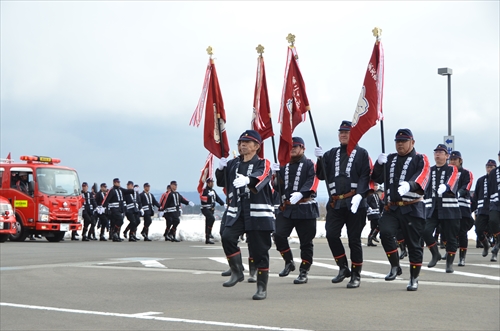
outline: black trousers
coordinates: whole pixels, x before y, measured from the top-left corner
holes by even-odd
[[[463,249],[467,249],[468,247],[468,232],[473,226],[474,222],[472,218],[470,217],[462,217],[460,220],[460,226],[458,236],[458,242],[459,248]]]
[[[300,241],[301,259],[311,264],[313,263],[313,240],[316,234],[316,219],[292,219],[284,217],[282,213],[279,213],[276,220],[276,230],[274,234],[274,240],[276,245],[276,249],[280,252],[286,251],[290,249],[288,238],[293,230],[295,228]]]
[[[137,228],[137,227],[140,223],[140,218],[136,213],[132,211],[133,212],[128,212],[127,211],[126,216],[129,221],[129,225],[126,227],[132,232],[136,232]]]
[[[82,234],[83,236],[87,236],[88,227],[92,224],[92,220],[91,216],[86,213],[84,213],[82,214],[83,220],[83,229]]]
[[[410,263],[413,265],[421,265],[423,258],[423,247],[421,235],[425,227],[425,219],[414,217],[407,214],[402,214],[399,207],[394,211],[390,210],[384,212],[379,222],[380,234],[384,251],[388,254],[397,252],[398,247],[394,238],[398,238],[398,241],[404,241],[408,249]]]
[[[478,238],[479,241],[484,241],[485,239],[485,233],[488,232],[488,234],[491,230],[489,228],[489,215],[480,214],[476,216],[475,227],[476,234]]]
[[[110,216],[110,220],[112,227],[116,228],[120,228],[123,224],[123,220],[124,216],[122,213],[116,212],[112,212]]]
[[[173,229],[171,230],[175,231],[180,222],[180,219],[178,215],[178,212],[171,212],[173,213],[168,213],[166,214],[167,222],[167,228],[168,230]]]
[[[375,219],[368,220],[370,221],[370,224],[371,230],[375,230],[375,229],[379,228],[379,218]]]
[[[326,235],[330,249],[335,259],[337,259],[345,255],[345,250],[341,240],[341,231],[344,225],[346,225],[349,245],[351,256],[350,255],[352,263],[361,264],[363,261],[363,254],[361,244],[361,233],[366,223],[366,208],[359,208],[356,214],[353,214],[349,208],[332,209],[328,203],[327,208],[326,222],[325,226],[326,230]]]
[[[435,211],[431,218],[427,218],[425,222],[425,228],[422,234],[423,239],[428,247],[434,245],[436,241],[433,234],[438,225],[441,225],[441,229],[443,237],[446,238],[446,252],[456,253],[458,245],[457,243],[457,239],[460,228],[460,219],[439,219],[437,215],[437,211]]]
[[[101,233],[103,233],[107,228],[109,231],[110,226],[109,222],[109,218],[107,214],[100,214],[98,217],[98,223],[101,228]]]
[[[202,213],[205,217],[205,235],[208,236],[211,234],[214,222],[215,222],[214,211],[214,210],[206,208],[201,209]]]
[[[152,222],[152,220],[151,215],[146,215],[146,213],[143,217],[144,219],[144,224],[143,229],[148,229]]]
[[[498,238],[500,235],[500,211],[499,211],[494,210],[489,212],[489,223],[490,233],[494,236]]]
[[[269,269],[269,250],[272,244],[271,237],[271,231],[258,231],[254,230],[250,231],[245,231],[245,225],[244,220],[241,216],[233,225],[224,227],[221,239],[224,251],[226,256],[232,256],[240,252],[240,248],[238,246],[238,238],[246,232],[248,244],[249,252],[253,258],[256,268],[261,269]]]

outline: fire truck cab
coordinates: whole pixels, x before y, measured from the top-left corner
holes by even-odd
[[[39,156],[20,156],[22,162],[18,163],[11,160],[3,160],[0,164],[0,196],[7,198],[14,210],[16,220],[15,233],[10,235],[10,241],[24,241],[30,233],[44,235],[49,242],[58,242],[63,239],[66,231],[81,230],[83,200],[80,193],[80,184],[77,172],[71,168],[57,165],[61,161],[55,158]]]
[[[16,233],[16,227],[15,229],[16,222],[12,207],[8,200],[0,195],[0,243],[4,242],[8,239],[10,235]]]

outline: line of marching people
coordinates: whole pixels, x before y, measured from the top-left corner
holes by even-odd
[[[108,238],[114,242],[120,242],[124,240],[120,235],[125,216],[129,222],[123,232],[123,236],[133,243],[141,239],[137,237],[138,228],[141,222],[141,216],[144,220],[143,227],[140,233],[145,241],[152,241],[149,237],[149,228],[155,213],[155,206],[158,210],[158,217],[164,217],[166,221],[165,239],[171,241],[176,242],[180,241],[176,238],[176,228],[180,222],[181,204],[194,206],[193,202],[186,199],[177,192],[177,182],[173,181],[168,185],[167,190],[162,196],[159,203],[151,192],[149,183],[144,183],[142,192],[137,184],[128,180],[126,188],[121,187],[119,178],[114,178],[112,188],[108,189],[106,183],[101,183],[99,191],[96,184],[90,192],[87,182],[82,183],[82,196],[84,200],[82,216],[83,220],[82,241],[89,241],[94,240],[107,241],[104,233],[109,232]],[[77,240],[76,232],[72,232],[72,240]],[[99,240],[96,236],[96,227],[100,231]]]

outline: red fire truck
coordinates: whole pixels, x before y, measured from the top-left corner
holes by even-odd
[[[58,242],[63,239],[66,231],[81,230],[83,200],[80,193],[80,184],[77,172],[71,168],[57,165],[61,161],[55,158],[40,156],[20,156],[21,162],[14,162],[10,160],[3,160],[0,164],[0,196],[6,197],[13,207],[16,220],[16,233],[9,236],[11,241],[23,241],[31,234],[44,235],[49,242]]]
[[[1,196],[0,197],[0,243],[4,242],[8,239],[10,235],[16,233],[16,221],[14,216],[13,209],[11,205],[7,199]]]

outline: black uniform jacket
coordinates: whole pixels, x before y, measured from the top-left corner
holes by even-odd
[[[430,170],[430,165],[426,155],[417,153],[414,148],[410,153],[404,156],[400,156],[396,153],[388,154],[387,161],[385,165],[386,179],[385,187],[390,211],[394,211],[400,208],[401,213],[420,218],[425,219],[426,215],[425,205],[423,201],[424,193],[428,185]],[[372,179],[379,184],[384,183],[384,166],[375,161],[372,175]],[[405,181],[410,184],[410,191],[401,197],[398,191],[400,183]],[[390,203],[403,201],[410,202],[418,199],[422,199],[419,202],[403,206],[393,205]]]
[[[489,215],[489,201],[490,203],[488,192],[488,175],[484,175],[477,180],[475,188],[474,193],[471,199],[471,210],[477,213],[475,215]]]
[[[488,177],[488,194],[490,199],[489,210],[492,211],[500,211],[500,202],[499,198],[500,192],[500,167],[496,167],[490,171],[490,173]]]
[[[217,195],[216,191],[211,188],[207,187],[205,187],[202,192],[200,196],[201,204],[201,209],[208,209],[213,210],[215,207],[215,203],[219,203],[220,206],[224,205],[224,203],[221,198]],[[213,192],[213,195],[208,193]]]
[[[152,193],[143,191],[140,195],[140,199],[142,207],[145,216],[152,216],[154,215],[154,211],[153,206],[155,206],[160,209],[160,206],[153,194]]]
[[[459,177],[457,187],[457,193],[459,193],[458,201],[460,208],[462,218],[471,218],[471,203],[470,190],[472,186],[473,180],[473,176],[472,172],[462,167],[458,167],[458,173]]]
[[[319,209],[317,201],[315,199],[319,181],[315,174],[315,164],[309,159],[304,156],[298,162],[288,163],[280,168],[279,177],[280,188],[282,196],[282,200],[285,201],[284,208],[282,212],[284,217],[292,219],[311,219],[319,217]],[[303,197],[299,202],[293,205],[286,203],[293,192],[298,192],[302,193]],[[276,179],[275,191],[279,191],[276,185],[278,181]]]
[[[437,210],[437,215],[439,219],[461,219],[461,214],[457,197],[456,198],[458,179],[458,171],[457,167],[446,164],[441,167],[432,166],[430,170],[430,179],[429,184],[425,192],[425,196],[426,212],[427,218],[431,218],[435,210]],[[447,190],[443,194],[438,194],[437,191],[440,184],[444,184],[447,186]]]
[[[128,213],[132,212],[137,214],[142,207],[140,195],[138,192],[134,191],[135,192],[125,195],[126,211]]]
[[[180,216],[180,207],[181,203],[187,205],[189,204],[189,200],[186,199],[178,192],[171,191],[168,195],[166,200],[165,207],[165,211],[168,213],[173,213],[177,215],[175,216]]]
[[[102,206],[109,209],[110,213],[125,213],[125,209],[124,196],[127,194],[133,193],[135,191],[132,189],[126,189],[119,187],[113,186],[108,192],[102,203]]]
[[[260,159],[256,154],[249,162],[243,162],[241,157],[236,158],[228,161],[226,168],[222,170],[217,169],[215,173],[218,187],[226,187],[228,199],[228,207],[226,211],[225,226],[232,226],[238,218],[243,217],[246,231],[256,230],[261,231],[274,231],[275,228],[274,223],[275,218],[272,197],[272,188],[270,184],[272,173],[270,167],[270,162],[266,159]],[[249,177],[250,183],[246,186],[236,189],[232,183],[236,178],[238,173]]]
[[[353,150],[350,155],[347,156],[346,145],[340,145],[342,146],[333,148],[325,153],[323,157],[328,185],[330,195],[339,195],[348,193],[353,189],[364,198],[366,197],[370,189],[369,185],[371,169],[369,156],[367,151],[357,145]],[[335,204],[334,210],[344,207],[350,209],[352,197],[339,200]],[[321,180],[325,180],[323,173],[321,159],[317,163],[316,175]],[[366,208],[367,206],[365,199],[363,199],[358,208]]]
[[[94,211],[97,206],[97,204],[93,193],[89,191],[85,192],[82,192],[82,196],[84,200],[83,211],[83,213],[92,216]]]

